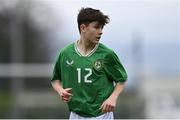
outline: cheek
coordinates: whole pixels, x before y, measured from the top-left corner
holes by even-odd
[[[93,37],[94,35],[94,33],[90,31],[86,33],[86,36],[89,37]]]
[[[85,35],[87,36],[85,37],[92,38],[90,39],[94,38],[95,34],[96,36],[96,30],[94,29],[88,29]]]
[[[89,31],[89,35],[94,36],[96,32],[93,30],[91,31]]]

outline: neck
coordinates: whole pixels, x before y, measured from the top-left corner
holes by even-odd
[[[94,43],[87,41],[89,40],[83,39],[81,36],[80,40],[77,41],[77,46],[79,50],[79,51],[81,54],[86,56],[88,54],[93,50],[96,44],[92,44]]]

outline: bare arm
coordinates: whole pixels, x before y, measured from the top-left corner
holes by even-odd
[[[109,97],[109,98],[104,101],[100,108],[101,110],[102,108],[102,112],[107,112],[114,111],[114,107],[115,108],[118,97],[123,90],[124,88],[124,84],[116,83],[116,85],[113,92],[112,93]]]
[[[64,89],[61,84],[59,80],[56,80],[50,83],[52,84],[54,90],[60,95],[61,99],[65,102],[69,102],[69,101],[71,98],[72,94],[71,93],[71,89],[73,88],[68,88]]]
[[[59,80],[54,80],[56,81],[51,82],[53,88],[60,96],[62,89],[63,91],[63,88]]]

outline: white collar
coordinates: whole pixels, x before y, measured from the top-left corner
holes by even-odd
[[[75,50],[79,56],[88,57],[89,57],[95,52],[99,45],[99,43],[95,45],[95,46],[91,51],[89,54],[85,55],[83,55],[81,54],[79,48],[78,50],[77,42],[79,41],[76,41],[74,45]]]

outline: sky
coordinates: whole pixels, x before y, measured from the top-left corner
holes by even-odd
[[[91,7],[99,9],[109,16],[112,21],[105,27],[104,32],[103,39],[105,43],[112,45],[116,44],[116,42],[127,43],[132,42],[132,35],[137,33],[144,34],[148,42],[177,42],[178,31],[179,23],[178,16],[180,11],[179,6],[180,6],[180,2],[177,0],[121,0],[74,0],[66,0],[68,1],[62,0],[51,0],[50,4],[58,16],[62,17],[63,26],[63,30],[66,34],[66,32],[72,36],[72,38],[77,38],[80,36],[76,34],[77,30],[77,26],[76,19],[78,12],[81,7]]]

